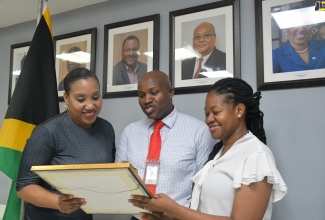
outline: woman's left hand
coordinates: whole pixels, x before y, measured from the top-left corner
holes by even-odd
[[[61,194],[60,196],[59,194],[58,201],[59,211],[63,213],[69,214],[79,209],[81,206],[86,204],[86,202],[84,198],[75,198],[73,195],[69,194]]]

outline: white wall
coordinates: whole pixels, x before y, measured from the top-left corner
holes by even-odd
[[[279,169],[289,189],[287,196],[274,205],[273,220],[303,220],[307,219],[314,220],[320,220],[325,219],[325,193],[323,189],[325,166],[324,156],[325,152],[325,117],[323,111],[325,107],[325,87],[308,88],[266,91],[262,92],[261,107],[265,114],[265,126],[268,144],[276,158]],[[160,13],[160,69],[168,74],[169,66],[169,11],[176,10],[212,2],[211,0],[122,0],[113,0],[106,2],[58,15],[52,16],[52,23],[54,36],[95,27],[98,27],[96,67],[96,72],[102,80],[103,65],[104,25],[153,14]],[[0,104],[0,123],[2,123],[7,107],[7,97],[9,77],[10,45],[23,42],[30,41],[35,30],[35,21],[0,29]],[[255,39],[254,0],[241,0],[241,68],[242,78],[252,85],[256,89],[256,51]],[[130,122],[135,121],[144,117],[139,107],[135,97],[123,98],[105,99],[103,105],[101,116],[113,124],[116,134],[117,143],[124,127]],[[203,107],[205,96],[203,92],[194,94],[176,95],[174,102],[178,110],[203,120]],[[0,203],[6,204],[5,189],[9,189],[8,182],[0,174]],[[130,218],[126,216],[107,216],[96,216],[96,219],[113,219],[120,220]],[[61,103],[61,111],[64,105]]]

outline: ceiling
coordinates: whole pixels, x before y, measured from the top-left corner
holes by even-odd
[[[0,0],[0,28],[6,27],[25,22],[37,19],[38,12],[38,8],[39,0]],[[51,15],[57,14],[79,8],[94,4],[101,3],[99,2],[110,1],[108,0],[49,0],[48,3]]]

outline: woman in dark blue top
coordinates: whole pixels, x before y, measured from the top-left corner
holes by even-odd
[[[325,40],[310,40],[312,32],[313,26],[311,25],[306,25],[304,26],[288,28],[287,33],[289,40],[282,46],[273,50],[273,73],[289,72],[296,71],[300,71],[325,68]]]

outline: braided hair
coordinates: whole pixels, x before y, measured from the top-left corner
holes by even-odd
[[[264,116],[263,112],[259,109],[261,94],[260,92],[253,93],[253,90],[250,85],[243,80],[235,78],[225,78],[216,82],[209,90],[208,94],[214,92],[219,95],[224,95],[226,103],[232,103],[234,107],[241,103],[245,105],[246,109],[245,120],[247,129],[251,131],[259,140],[266,144],[266,138],[264,129],[263,124],[263,116]],[[209,160],[213,159],[214,157],[223,146],[222,140],[214,146],[213,150],[209,156]]]

